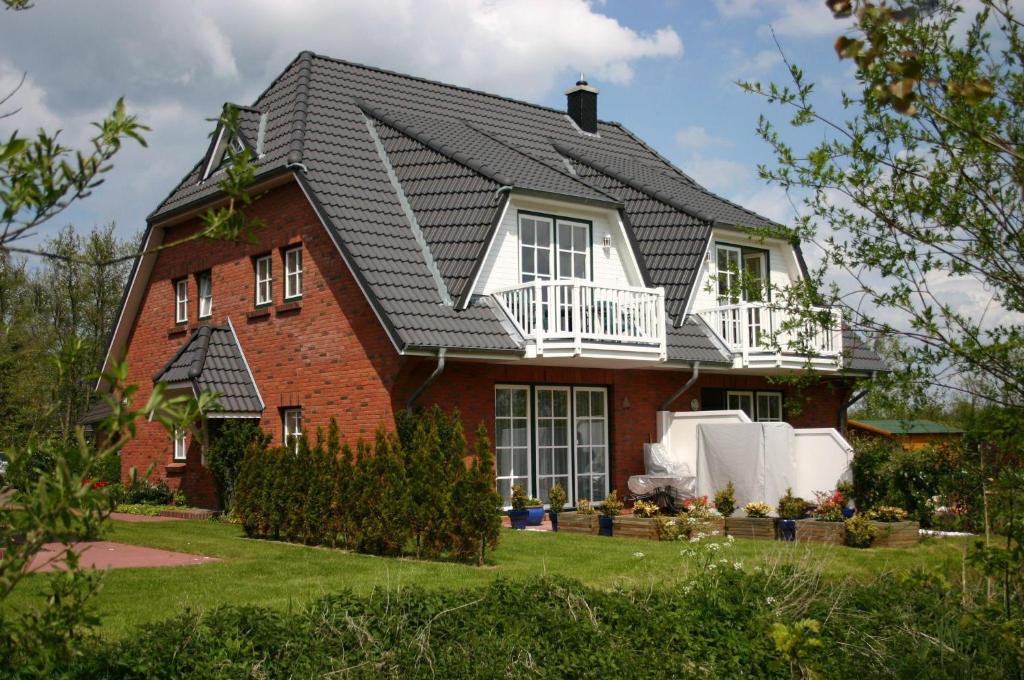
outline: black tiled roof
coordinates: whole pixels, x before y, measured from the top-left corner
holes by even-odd
[[[254,145],[261,114],[266,116],[263,154],[257,161],[257,177],[293,171],[399,348],[521,351],[521,343],[494,302],[481,297],[460,310],[503,204],[498,190],[505,187],[622,209],[649,283],[666,288],[670,358],[686,361],[722,355],[704,327],[690,319],[678,327],[714,223],[754,227],[778,225],[707,191],[618,123],[599,122],[597,134],[582,134],[563,111],[303,52],[241,116],[242,134]],[[151,216],[152,222],[217,194],[216,177],[200,182],[201,165],[197,165]]]
[[[844,358],[844,369],[856,371],[876,371],[883,372],[889,370],[882,358],[858,335],[852,329],[844,328],[842,335]]]
[[[264,405],[233,330],[228,323],[221,326],[202,326],[195,330],[178,351],[154,378],[154,382],[175,383],[192,383],[197,393],[210,392],[218,394],[218,411],[225,413],[260,413]]]

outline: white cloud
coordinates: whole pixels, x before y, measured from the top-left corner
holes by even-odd
[[[817,37],[834,33],[839,34],[848,22],[835,20],[831,12],[821,0],[715,0],[715,5],[720,16],[729,19],[757,20],[762,23],[763,30],[770,24],[778,35],[798,38]]]
[[[744,207],[781,224],[788,224],[792,222],[794,215],[793,207],[786,193],[782,188],[775,186],[765,186],[755,190],[737,195],[733,200]]]
[[[782,56],[777,49],[766,49],[744,58],[729,71],[728,80],[733,81],[755,81],[769,73],[784,61]]]
[[[674,136],[676,142],[683,147],[697,149],[709,146],[732,146],[733,142],[726,138],[713,135],[707,132],[705,128],[701,126],[688,126],[677,131]]]
[[[741,186],[751,178],[752,174],[750,167],[742,163],[722,158],[707,158],[696,155],[692,155],[681,167],[699,183],[715,192],[724,194]]]

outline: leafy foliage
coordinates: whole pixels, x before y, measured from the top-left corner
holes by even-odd
[[[844,521],[845,527],[845,544],[850,547],[859,548],[869,548],[877,536],[877,529],[871,522],[870,518],[862,513],[859,513]]]
[[[724,517],[728,517],[732,515],[735,510],[736,504],[735,491],[735,487],[732,481],[729,481],[725,488],[716,492],[714,498],[715,506]]]
[[[780,519],[800,519],[806,516],[810,506],[803,498],[793,495],[791,488],[787,488],[786,493],[779,499],[777,507],[777,513]]]
[[[556,483],[552,487],[549,493],[549,509],[556,514],[562,511],[567,501],[567,495],[565,490],[561,484]]]
[[[612,490],[606,497],[599,509],[600,514],[606,517],[615,517],[622,511],[623,505],[622,501],[620,501],[616,490]]]
[[[769,504],[761,502],[750,502],[745,505],[743,509],[744,512],[747,517],[758,518],[764,518],[768,517],[772,509]]]
[[[207,453],[207,465],[214,479],[221,506],[225,511],[230,511],[232,501],[241,463],[247,452],[251,447],[266,448],[270,442],[270,436],[260,428],[258,422],[245,419],[229,419],[221,422],[211,435]]]

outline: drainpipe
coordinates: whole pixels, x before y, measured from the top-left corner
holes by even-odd
[[[673,402],[690,388],[697,380],[699,376],[700,361],[693,363],[693,373],[687,382],[674,393],[664,402],[659,406],[659,411],[667,411],[669,407]]]
[[[441,374],[445,368],[445,364],[446,348],[439,348],[437,355],[437,364],[434,370],[431,374],[412,394],[407,401],[407,409],[412,410],[414,404],[418,398]]]

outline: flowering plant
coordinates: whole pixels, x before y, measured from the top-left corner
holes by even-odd
[[[908,513],[900,508],[892,506],[880,506],[868,512],[868,519],[880,522],[898,522],[906,520]]]
[[[721,517],[713,502],[705,495],[692,499],[686,499],[683,504],[683,508],[687,514],[688,521],[699,520],[705,520],[713,518]]]
[[[655,517],[659,511],[659,506],[653,502],[641,500],[637,500],[633,506],[633,515],[642,518],[648,518]]]
[[[747,517],[754,518],[767,518],[772,509],[771,506],[766,503],[760,502],[750,502],[744,506],[743,510]]]
[[[843,520],[842,510],[846,503],[844,496],[837,490],[829,492],[815,491],[816,507],[813,514],[817,520],[838,522]]]

